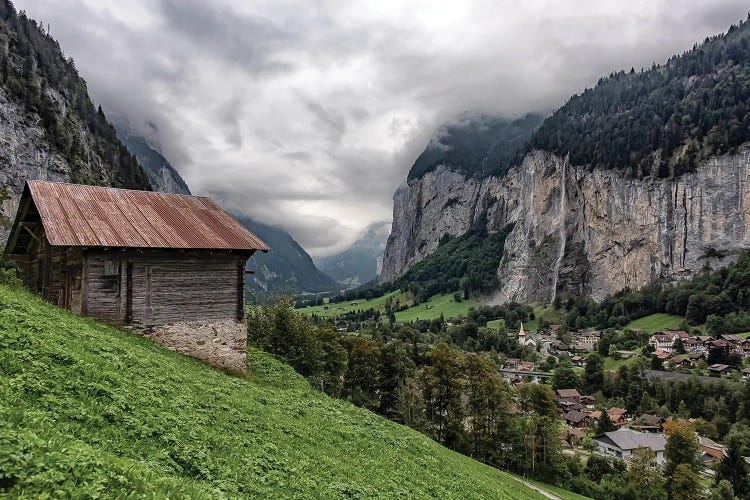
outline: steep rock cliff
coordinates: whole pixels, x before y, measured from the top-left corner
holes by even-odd
[[[43,129],[33,117],[29,115],[17,104],[9,99],[6,92],[0,87],[0,243],[4,242],[15,212],[26,179],[36,179],[56,181],[65,181],[70,179],[70,170],[67,162],[54,146],[50,144]]]
[[[41,25],[15,9],[8,0],[0,0],[0,245],[5,242],[25,181],[29,179],[39,179],[139,189],[149,189],[148,179],[136,160],[118,140],[101,107],[96,107],[89,97],[86,83],[80,76],[71,59],[65,57],[59,45]]]
[[[457,235],[480,223],[493,233],[512,222],[516,224],[507,239],[498,274],[500,287],[491,301],[502,302],[513,300],[552,301],[560,291],[600,298],[626,287],[638,287],[658,278],[673,280],[688,277],[706,265],[719,266],[732,261],[741,249],[750,247],[750,153],[744,148],[740,153],[710,159],[693,172],[674,179],[631,179],[616,171],[600,169],[589,170],[570,164],[565,158],[535,150],[503,177],[470,178],[442,166],[399,189],[394,196],[394,220],[384,257],[380,282],[392,281],[433,251],[444,234]]]

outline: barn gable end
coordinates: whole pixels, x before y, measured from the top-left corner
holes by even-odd
[[[37,181],[29,181],[25,187],[5,252],[6,257],[17,263],[23,283],[46,300],[77,313],[112,323],[148,329],[158,342],[158,330],[170,331],[171,347],[192,354],[184,345],[204,345],[209,341],[219,345],[236,345],[240,334],[244,339],[244,274],[247,261],[255,251],[268,251],[269,247],[208,198]],[[230,332],[227,339],[190,338],[192,332],[199,337],[211,332]],[[187,337],[174,342],[176,331]],[[220,328],[204,328],[213,323],[224,325]],[[219,365],[240,368],[237,362]],[[237,332],[225,325],[238,324]],[[191,331],[192,322],[200,326]]]

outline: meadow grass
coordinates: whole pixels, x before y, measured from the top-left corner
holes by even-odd
[[[652,333],[656,331],[667,329],[678,329],[684,318],[677,316],[664,313],[655,313],[629,322],[625,327],[627,329],[640,329]]]
[[[439,318],[441,314],[447,319],[466,315],[471,307],[476,307],[478,301],[471,299],[463,300],[459,302],[455,301],[453,293],[432,296],[428,301],[395,313],[396,321],[400,323],[418,320],[429,320]],[[296,309],[299,313],[310,316],[314,314],[320,317],[334,318],[350,312],[363,311],[372,308],[381,312],[385,312],[385,304],[388,298],[392,298],[393,304],[398,299],[402,305],[413,303],[413,295],[397,290],[381,297],[368,300],[362,299],[357,299],[345,302],[325,304],[321,306],[312,306]]]
[[[590,498],[573,492],[568,491],[558,487],[539,482],[534,480],[523,478],[518,478],[535,486],[558,497],[562,500],[586,500]]]
[[[609,370],[616,371],[622,366],[627,366],[629,367],[637,364],[642,348],[638,348],[635,350],[636,354],[626,359],[611,357],[607,357],[603,358],[603,366],[604,370]]]
[[[313,390],[302,377],[266,353],[248,349],[248,374],[235,377],[193,359],[167,350],[135,334],[75,316],[26,293],[0,286],[0,497],[68,497],[215,498],[238,497],[281,498],[393,497],[416,498],[542,498],[503,472],[446,449],[420,433]]]
[[[438,318],[442,315],[447,319],[462,316],[466,316],[471,308],[476,307],[477,303],[474,299],[463,299],[459,302],[455,301],[453,293],[432,296],[428,301],[399,312],[395,313],[396,321],[401,323],[411,321],[420,320],[430,320]]]
[[[360,299],[335,303],[329,303],[319,306],[311,306],[297,309],[297,312],[309,316],[313,314],[322,317],[337,317],[343,314],[372,308],[381,312],[385,310],[385,304],[388,298],[392,298],[394,302],[398,299],[404,304],[411,303],[413,299],[410,293],[403,294],[399,289],[379,297],[368,300]]]

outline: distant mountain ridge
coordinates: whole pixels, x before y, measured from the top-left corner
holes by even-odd
[[[331,256],[313,259],[320,270],[344,286],[355,287],[374,280],[380,271],[383,254],[390,229],[390,222],[379,222],[368,227],[364,235],[353,244],[350,248]]]
[[[136,158],[148,176],[152,189],[156,191],[181,194],[191,194],[189,187],[177,171],[167,160],[164,156],[153,148],[147,141],[140,137],[126,132],[124,127],[117,125],[117,136],[126,146],[129,150]]]
[[[265,254],[259,252],[248,262],[248,270],[254,272],[246,278],[247,289],[273,293],[321,292],[333,290],[339,288],[338,284],[330,277],[319,270],[315,265],[312,258],[293,238],[290,234],[281,228],[264,224],[244,216],[238,216],[238,220],[247,228],[271,247],[271,251]]]

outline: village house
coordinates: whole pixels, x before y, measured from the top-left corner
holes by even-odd
[[[688,352],[688,356],[691,361],[692,361],[694,365],[698,363],[700,361],[705,361],[706,356],[705,353],[698,351],[694,351],[689,353]]]
[[[586,410],[586,406],[581,403],[576,401],[564,400],[558,400],[557,403],[560,408],[564,414],[572,410],[584,412]]]
[[[586,359],[583,357],[579,355],[575,355],[571,357],[571,362],[576,366],[581,367],[585,365],[585,363]]]
[[[581,396],[579,392],[575,389],[559,389],[556,391],[557,401],[566,401],[579,403]]]
[[[580,403],[587,406],[593,406],[596,402],[595,398],[593,396],[589,395],[582,395],[580,398]]]
[[[667,330],[667,331],[658,332],[652,335],[649,340],[649,344],[656,350],[660,350],[672,354],[674,351],[674,345],[677,339],[679,338],[683,340],[689,338],[689,333],[682,331],[671,331]]]
[[[586,435],[585,429],[575,428],[564,428],[561,432],[561,440],[563,447],[576,447],[581,445]]]
[[[592,417],[588,414],[580,411],[574,410],[570,410],[564,415],[564,419],[568,425],[574,428],[586,428],[590,426],[592,422]]]
[[[640,448],[646,448],[650,449],[654,452],[657,465],[663,465],[665,462],[664,452],[666,444],[666,440],[662,434],[644,433],[625,428],[612,432],[608,432],[596,438],[599,453],[627,461],[633,456],[635,451]]]
[[[550,342],[549,349],[550,353],[559,355],[560,354],[564,354],[569,352],[569,346],[565,343],[558,340],[554,340]]]
[[[706,437],[698,435],[698,439],[700,448],[700,460],[706,469],[713,469],[724,457],[726,453],[725,447]]]
[[[595,350],[598,344],[600,338],[599,336],[599,332],[577,332],[572,342],[571,348],[575,351],[585,353]]]
[[[520,359],[516,358],[507,358],[503,364],[503,368],[509,370],[518,370],[522,361]]]
[[[615,426],[620,426],[625,424],[626,420],[627,410],[623,408],[613,407],[607,411],[610,418]]]
[[[682,354],[674,357],[668,360],[668,363],[674,368],[692,368],[694,365],[694,363],[690,357],[686,354]]]
[[[717,364],[712,365],[708,367],[709,375],[713,377],[718,377],[722,378],[728,376],[731,370],[731,366],[724,364]]]
[[[652,356],[657,358],[661,360],[662,361],[667,361],[672,358],[672,357],[671,353],[660,349],[658,349],[652,353]]]
[[[750,367],[747,367],[742,370],[742,375],[744,379],[750,379]]]
[[[77,313],[111,323],[145,328],[181,323],[242,322],[244,318],[244,282],[246,261],[257,251],[268,251],[269,247],[209,198],[30,180],[24,188],[4,256],[17,264],[21,279],[28,288],[48,301]]]
[[[664,420],[663,418],[657,415],[653,414],[643,414],[634,422],[628,427],[632,428],[632,429],[644,432],[657,432],[661,431]]]

